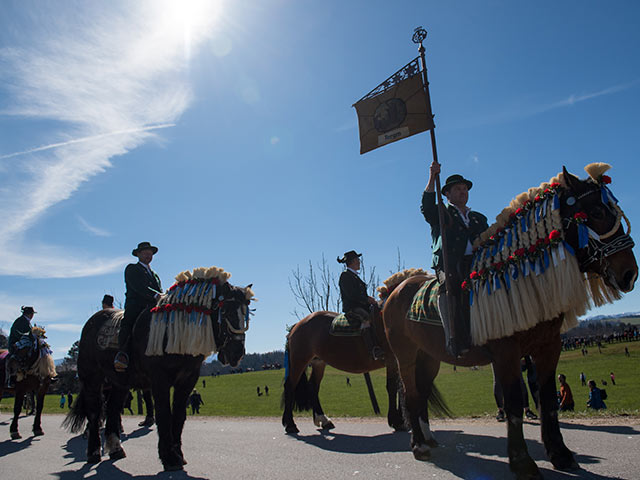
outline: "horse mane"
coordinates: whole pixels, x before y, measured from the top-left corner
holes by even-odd
[[[386,299],[398,285],[411,276],[421,275],[427,276],[431,278],[435,276],[420,268],[411,268],[395,273],[382,282],[385,284],[376,288],[379,296],[382,300]]]
[[[480,345],[491,339],[500,338],[531,328],[541,321],[548,320],[564,315],[562,330],[566,331],[577,325],[577,318],[585,313],[592,305],[599,306],[620,298],[620,293],[607,285],[600,276],[584,274],[580,271],[576,257],[564,248],[564,233],[559,205],[559,189],[569,186],[562,172],[551,179],[518,195],[496,216],[496,220],[474,243],[474,259],[471,274],[466,286],[470,288],[472,318],[482,321],[471,320],[473,343]],[[593,163],[584,167],[590,177],[585,181],[599,184],[603,175],[611,166],[603,163]]]

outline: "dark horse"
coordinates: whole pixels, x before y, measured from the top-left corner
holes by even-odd
[[[186,462],[183,457],[181,438],[186,415],[187,401],[198,379],[204,355],[166,353],[146,355],[151,328],[152,314],[149,310],[143,311],[133,327],[130,372],[124,374],[115,372],[113,365],[116,348],[100,349],[97,342],[100,329],[104,323],[122,312],[109,309],[100,311],[91,317],[84,326],[79,344],[78,373],[81,385],[80,394],[63,425],[75,433],[80,432],[86,418],[89,424],[87,463],[98,463],[101,458],[100,450],[99,425],[102,408],[102,387],[107,377],[112,386],[106,404],[105,447],[111,459],[123,458],[125,454],[119,439],[119,431],[121,411],[129,388],[151,388],[155,405],[159,456],[165,470],[181,470]],[[248,328],[248,309],[252,294],[250,287],[243,288],[231,286],[225,279],[214,290],[213,300],[206,314],[210,315],[213,337],[220,362],[236,366],[244,354],[245,333]],[[171,339],[167,333],[159,337],[163,350]],[[199,330],[197,337],[207,336],[212,332]],[[168,311],[177,304],[164,304]],[[191,288],[188,281],[180,283],[185,285],[185,290]],[[173,387],[173,401],[171,405],[170,392]],[[187,315],[195,314],[189,307]]]
[[[287,433],[295,433],[299,431],[293,419],[293,410],[313,410],[313,422],[319,427],[325,429],[335,428],[333,424],[324,414],[318,396],[321,381],[327,364],[337,369],[351,373],[365,373],[385,367],[387,368],[387,389],[389,401],[388,422],[391,427],[397,430],[404,430],[404,423],[397,400],[398,384],[398,374],[395,360],[391,354],[386,338],[382,334],[382,321],[378,311],[374,323],[374,327],[377,334],[379,343],[385,352],[386,361],[373,359],[361,336],[334,336],[330,334],[330,326],[337,313],[325,311],[313,312],[295,324],[291,329],[287,337],[287,353],[285,368],[288,373],[285,380],[282,401],[284,409],[282,423]],[[312,367],[310,381],[307,378],[306,369],[310,362]]]
[[[14,405],[14,413],[10,428],[11,439],[18,439],[22,438],[18,430],[18,419],[22,409],[25,396],[28,392],[36,392],[36,404],[33,428],[34,436],[44,435],[41,425],[41,415],[44,405],[44,399],[52,379],[55,375],[55,368],[50,354],[46,352],[41,356],[41,349],[47,348],[36,335],[37,348],[26,347],[17,351],[18,356],[24,356],[24,365],[31,365],[24,378],[16,382],[13,389],[6,389],[5,364],[8,358],[8,351],[0,351],[0,400],[6,390],[15,394]]]
[[[561,350],[560,332],[564,321],[577,313],[568,308],[550,317],[543,316],[530,328],[491,338],[474,347],[462,358],[455,359],[446,353],[443,328],[406,319],[414,295],[427,278],[423,276],[413,276],[392,291],[384,306],[383,317],[389,343],[398,361],[412,433],[411,446],[415,459],[426,460],[431,456],[429,446],[437,445],[428,428],[428,416],[424,399],[429,396],[441,362],[465,366],[482,365],[493,362],[496,376],[503,388],[508,432],[507,448],[510,468],[519,479],[542,479],[539,469],[528,453],[523,433],[523,403],[520,388],[520,358],[531,354],[537,369],[540,397],[541,435],[546,452],[555,469],[565,470],[579,468],[571,451],[565,445],[559,428],[555,373]],[[582,310],[592,303],[597,305],[618,298],[620,293],[633,290],[638,270],[632,250],[633,243],[620,224],[621,217],[626,219],[606,185],[611,180],[602,174],[607,168],[594,175],[589,168],[585,167],[592,179],[581,180],[564,170],[557,183],[546,184],[552,189],[542,189],[551,203],[550,193],[555,195],[554,208],[560,230],[552,230],[551,240],[560,238],[568,260],[572,260],[578,280],[573,287],[562,282],[556,293],[569,306],[581,288],[586,301]],[[537,207],[543,199],[530,191],[527,197],[532,202],[519,209],[506,216],[519,222],[528,221],[525,215],[538,215]],[[475,294],[487,288],[487,271],[480,273],[480,278],[472,273],[469,281],[478,283],[480,289],[472,287]],[[521,274],[519,281],[536,281],[533,272],[528,278]],[[534,308],[543,308],[540,298],[536,297]],[[503,231],[495,230],[495,245]],[[595,282],[600,282],[599,296],[594,289]],[[557,251],[552,253],[554,262],[558,260]],[[511,288],[517,288],[515,280],[511,280]],[[502,275],[502,283],[504,292],[505,279]],[[477,294],[471,300],[478,302]],[[590,289],[589,298],[584,292]]]

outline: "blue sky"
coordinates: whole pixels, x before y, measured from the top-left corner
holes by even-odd
[[[431,158],[428,134],[418,135],[360,156],[356,112],[350,105],[418,54],[410,36],[418,24],[430,32],[425,43],[439,154],[445,176],[458,172],[475,181],[469,204],[492,219],[517,194],[554,176],[563,166],[584,178],[583,165],[599,160],[611,163],[612,188],[633,225],[640,225],[637,207],[640,92],[640,6],[637,2],[555,1],[524,2],[496,1],[417,2],[268,0],[258,1],[38,2],[4,0],[0,20],[0,327],[6,332],[24,304],[35,305],[37,322],[45,326],[56,358],[63,357],[106,292],[124,301],[123,270],[136,243],[147,240],[161,248],[152,265],[168,289],[178,271],[215,264],[231,272],[234,285],[252,284],[259,300],[246,341],[249,353],[281,349],[296,306],[287,283],[294,268],[326,258],[336,275],[341,268],[333,259],[350,248],[364,252],[365,263],[383,278],[396,269],[398,249],[407,268],[430,265],[429,231],[418,209]],[[640,295],[636,290],[617,303],[590,313],[640,311]]]

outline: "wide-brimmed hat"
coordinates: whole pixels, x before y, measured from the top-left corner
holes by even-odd
[[[21,312],[24,314],[32,314],[37,313],[32,306],[22,306],[21,308]]]
[[[142,242],[138,244],[137,248],[132,251],[132,256],[137,256],[138,253],[143,250],[148,249],[152,250],[153,254],[157,253],[158,249],[156,246],[152,246],[149,242]]]
[[[462,175],[456,174],[449,176],[446,180],[445,184],[442,188],[442,194],[446,194],[447,190],[454,185],[459,183],[463,183],[467,185],[469,191],[472,187],[473,183],[469,180],[465,179]]]
[[[350,250],[352,251],[345,252],[342,258],[338,257],[337,260],[340,263],[348,263],[353,259],[359,257],[363,256],[362,255],[361,253],[358,253],[354,250]]]

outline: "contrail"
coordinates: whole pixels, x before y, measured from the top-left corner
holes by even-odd
[[[68,145],[87,142],[106,137],[132,133],[136,133],[141,132],[172,127],[177,124],[172,123],[162,124],[116,131],[71,140],[64,142],[56,143],[31,149],[0,156],[0,159],[6,159],[27,154],[53,149]]]

